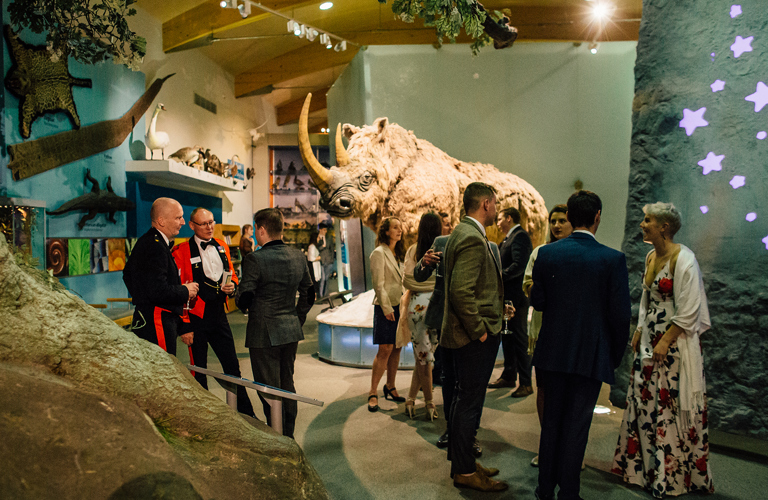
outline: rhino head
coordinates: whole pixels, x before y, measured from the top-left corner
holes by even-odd
[[[326,169],[315,157],[309,142],[307,123],[311,94],[308,94],[299,119],[299,144],[303,161],[321,195],[320,204],[330,215],[342,218],[359,217],[367,226],[376,227],[387,198],[396,185],[398,178],[398,167],[391,162],[390,152],[384,140],[384,135],[388,125],[387,118],[379,118],[372,127],[367,127],[363,130],[348,124],[344,125],[343,132],[348,139],[355,137],[350,143],[350,151],[354,151],[352,158],[343,144],[341,123],[336,128],[336,166]]]

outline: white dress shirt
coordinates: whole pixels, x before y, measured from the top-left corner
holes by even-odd
[[[222,275],[224,270],[222,261],[218,249],[219,245],[214,239],[209,240],[212,244],[207,246],[204,251],[200,245],[203,241],[195,235],[194,239],[200,249],[200,253],[203,270],[205,276],[215,282],[218,282]]]

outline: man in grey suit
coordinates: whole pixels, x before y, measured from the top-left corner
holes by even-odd
[[[236,301],[239,308],[249,311],[245,345],[249,348],[254,381],[295,393],[293,375],[298,342],[304,338],[302,326],[314,301],[314,289],[306,258],[300,250],[286,245],[282,242],[283,218],[279,209],[269,208],[258,211],[254,217],[254,235],[261,249],[248,254],[243,263],[243,274]],[[297,412],[296,400],[283,400],[283,435],[293,437]],[[271,426],[270,397],[258,393],[264,408],[267,424]],[[300,296],[296,302],[297,291]]]

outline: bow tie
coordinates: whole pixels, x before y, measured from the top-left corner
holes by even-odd
[[[168,246],[169,250],[174,248],[173,247],[175,246],[175,242],[174,240],[170,240],[168,243]]]
[[[205,250],[208,246],[215,246],[215,242],[211,240],[207,241],[202,241],[200,242],[200,246],[201,250]]]

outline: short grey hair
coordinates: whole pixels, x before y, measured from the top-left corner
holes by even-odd
[[[654,218],[661,224],[668,223],[671,236],[674,236],[682,226],[680,213],[672,203],[657,202],[652,204],[648,204],[643,207],[643,212],[648,215]]]

